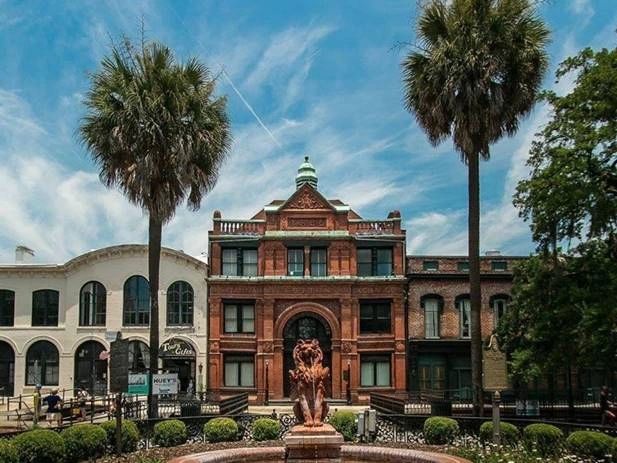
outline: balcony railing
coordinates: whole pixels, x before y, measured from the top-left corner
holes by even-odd
[[[350,231],[357,234],[374,235],[393,234],[400,233],[400,219],[387,219],[383,220],[350,220]]]
[[[252,235],[263,234],[265,226],[265,221],[261,220],[232,220],[214,219],[214,230],[216,234]]]

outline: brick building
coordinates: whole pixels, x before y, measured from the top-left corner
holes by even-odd
[[[405,293],[407,288],[405,253],[405,231],[401,229],[401,215],[395,210],[382,220],[365,220],[340,200],[327,198],[317,189],[317,176],[307,157],[298,171],[295,191],[288,199],[273,201],[248,220],[223,219],[220,212],[214,212],[214,227],[209,233],[209,336],[208,363],[209,389],[216,393],[248,390],[251,402],[262,403],[267,388],[271,401],[291,396],[287,370],[293,369],[292,350],[298,338],[318,338],[325,353],[325,363],[331,368],[331,382],[328,393],[334,399],[352,398],[354,402],[366,402],[370,391],[404,392],[406,385]]]
[[[407,261],[407,275],[409,280],[408,303],[408,387],[410,391],[435,390],[449,390],[454,397],[471,397],[470,332],[470,310],[468,272],[469,264],[466,257],[440,256],[408,256]],[[512,269],[519,257],[506,257],[494,252],[481,258],[482,308],[482,335],[485,340],[493,331],[499,318],[507,309],[512,283]]]

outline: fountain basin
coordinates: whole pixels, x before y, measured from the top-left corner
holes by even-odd
[[[341,450],[341,459],[342,463],[386,462],[391,461],[399,463],[471,463],[467,460],[450,455],[416,450],[385,447],[381,447],[377,445],[342,445]],[[257,447],[219,450],[184,456],[173,459],[168,463],[242,463],[246,462],[259,463],[286,463],[286,454],[285,447],[280,447]]]

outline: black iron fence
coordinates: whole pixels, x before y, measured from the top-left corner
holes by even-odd
[[[593,395],[581,397],[570,401],[566,399],[555,399],[528,397],[523,399],[510,394],[505,394],[500,401],[500,415],[507,418],[526,417],[536,417],[553,420],[562,420],[574,422],[600,423],[601,415],[599,403]],[[473,407],[471,400],[464,398],[460,395],[452,394],[448,391],[427,391],[420,393],[398,395],[377,393],[371,393],[370,398],[371,407],[383,413],[417,415],[423,416],[434,415],[462,417],[472,415]],[[485,395],[485,415],[491,415],[491,395]]]

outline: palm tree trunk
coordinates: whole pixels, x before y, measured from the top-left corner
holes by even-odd
[[[158,302],[159,282],[160,262],[162,227],[162,222],[150,216],[149,219],[149,236],[148,259],[149,274],[150,296],[150,334],[149,338],[150,362],[150,386],[148,400],[148,414],[149,418],[156,418],[158,415],[158,403],[157,398],[152,395],[152,375],[158,373],[159,327],[159,306]]]
[[[471,358],[473,401],[473,408],[474,416],[482,416],[483,412],[482,365],[481,305],[480,266],[479,242],[480,236],[480,230],[479,225],[480,221],[479,178],[479,153],[468,154],[468,202],[468,243],[469,265],[471,336]]]

